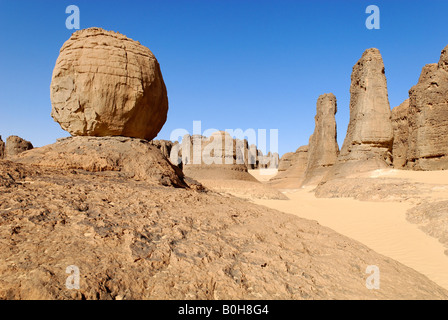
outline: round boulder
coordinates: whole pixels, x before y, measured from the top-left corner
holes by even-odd
[[[125,136],[150,140],[156,137],[166,121],[168,109],[168,101],[166,89],[158,62],[150,50],[138,42],[118,33],[97,28],[90,28],[75,32],[65,43],[62,47],[53,72],[51,86],[52,118],[60,124],[62,128],[74,136]]]

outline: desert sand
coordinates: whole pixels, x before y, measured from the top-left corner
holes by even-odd
[[[410,201],[394,202],[361,201],[350,198],[317,198],[311,188],[283,190],[289,201],[277,200],[267,200],[253,199],[255,203],[287,213],[295,214],[300,217],[318,221],[321,224],[362,243],[379,253],[396,260],[423,274],[441,286],[448,289],[448,256],[443,253],[447,249],[435,238],[430,236],[421,230],[417,224],[410,223],[406,219],[406,211],[414,206]],[[386,176],[395,178],[405,181],[441,185],[439,190],[447,191],[437,193],[438,200],[448,199],[448,171],[435,171],[429,172],[388,169],[386,170],[377,170],[369,173],[373,179]],[[266,181],[269,176],[260,174],[260,170],[250,170],[252,175],[261,181]]]

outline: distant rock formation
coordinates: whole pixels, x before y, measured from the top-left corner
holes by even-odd
[[[440,59],[438,64],[432,64],[426,65],[423,69],[417,85],[413,86],[409,92],[410,102],[408,118],[409,129],[407,159],[407,167],[416,170],[437,170],[448,169],[448,46],[442,50]]]
[[[339,148],[337,142],[337,134],[335,116],[337,109],[337,104],[336,97],[331,93],[319,96],[316,106],[317,112],[315,118],[315,130],[309,141],[308,162],[303,185],[316,185],[325,177],[329,170],[335,164],[339,152]]]
[[[65,130],[74,136],[124,136],[151,140],[157,135],[166,121],[168,109],[168,101],[166,89],[158,62],[150,50],[138,42],[118,33],[97,28],[91,28],[74,32],[62,47],[53,72],[51,87],[52,116],[61,126]]]
[[[5,144],[2,139],[0,135],[0,159],[4,159],[5,157]]]
[[[398,169],[405,168],[407,160],[408,140],[409,129],[408,122],[409,100],[410,99],[406,99],[403,103],[393,109],[392,110],[392,124],[394,132],[394,138],[392,151],[393,159],[393,166]]]
[[[391,163],[391,153],[393,141],[393,130],[391,120],[391,112],[388,98],[387,83],[383,61],[380,53],[378,49],[373,48],[365,51],[360,59],[353,68],[351,78],[350,121],[348,127],[347,134],[340,152],[336,163],[333,167],[331,176],[328,178],[333,178],[346,176],[352,173],[365,171],[388,167]]]
[[[256,181],[256,179],[249,174],[244,157],[244,153],[238,151],[237,140],[231,137],[230,134],[224,131],[217,131],[208,138],[203,136],[197,135],[190,136],[188,135],[184,137],[180,146],[181,150],[183,166],[183,170],[185,174],[195,179],[234,179],[241,180]]]
[[[25,151],[33,149],[33,147],[32,143],[17,136],[12,135],[14,136],[9,136],[6,141],[6,146],[5,151],[6,157],[10,157],[15,156]]]
[[[278,174],[272,178],[270,180],[268,184],[273,187],[277,189],[297,189],[301,187],[304,177],[308,162],[308,145],[299,147],[294,153],[288,153],[284,154],[280,160],[279,165]]]
[[[227,193],[245,198],[286,199],[284,195],[276,190],[262,184],[248,172],[248,156],[254,156],[250,150],[254,151],[254,147],[248,149],[247,140],[234,139],[228,132],[222,131],[217,131],[209,137],[205,137],[200,135],[188,135],[184,136],[181,143],[171,150],[171,161],[175,162],[176,159],[182,159],[182,165],[183,171],[186,176],[198,181],[207,188],[217,192]],[[270,153],[267,157],[271,157]],[[275,155],[271,158],[275,159]]]
[[[277,169],[279,164],[279,157],[278,153],[274,153],[270,152],[269,151],[267,155],[263,155],[263,152],[260,150],[258,150],[258,159],[256,169]]]
[[[11,159],[15,162],[27,164],[33,164],[48,167],[68,169],[78,169],[90,172],[100,172],[114,174],[120,177],[145,181],[156,184],[167,186],[186,187],[187,185],[184,180],[184,176],[181,170],[170,163],[157,148],[146,140],[124,137],[70,137],[59,139],[56,143],[39,148],[34,149],[26,153],[21,154]]]

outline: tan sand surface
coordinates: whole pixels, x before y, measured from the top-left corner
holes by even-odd
[[[445,248],[438,240],[426,234],[418,228],[418,225],[406,221],[406,211],[413,205],[406,202],[380,202],[360,201],[348,198],[334,198],[330,199],[316,198],[309,188],[284,192],[290,200],[252,200],[256,203],[288,213],[294,214],[304,218],[316,220],[321,224],[362,243],[379,253],[396,260],[410,267],[423,274],[441,286],[448,289],[448,257],[444,253]],[[448,171],[426,172],[421,172],[398,170],[385,170],[371,174],[392,175],[397,178],[401,178],[416,182],[444,184],[448,184]]]
[[[256,169],[254,170],[248,170],[248,172],[252,175],[258,180],[262,182],[264,182],[268,181],[278,173],[278,170],[276,169]]]

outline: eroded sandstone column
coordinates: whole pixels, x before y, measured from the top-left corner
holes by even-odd
[[[303,185],[311,185],[318,184],[327,173],[329,169],[333,166],[337,159],[339,148],[337,142],[337,134],[335,116],[337,109],[337,104],[336,97],[331,93],[319,96],[316,106],[315,129],[313,134],[310,139],[309,148],[309,157]]]
[[[367,171],[382,168],[387,168],[391,163],[391,153],[393,141],[393,130],[391,120],[391,112],[388,98],[387,85],[384,64],[380,53],[378,49],[372,48],[366,50],[360,59],[353,68],[351,79],[350,120],[346,136],[335,166],[331,178],[348,176],[353,173]]]

